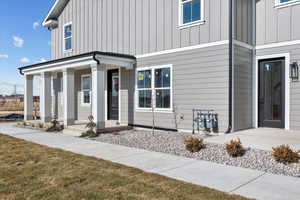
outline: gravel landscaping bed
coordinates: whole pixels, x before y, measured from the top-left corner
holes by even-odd
[[[271,152],[262,150],[252,149],[248,149],[243,157],[233,158],[228,155],[223,144],[205,143],[205,148],[197,153],[191,153],[185,149],[184,142],[185,138],[191,136],[191,134],[171,132],[157,132],[153,135],[151,131],[137,130],[131,130],[129,131],[125,131],[109,134],[103,134],[93,140],[95,140],[107,143],[120,145],[153,151],[166,153],[202,160],[211,161],[217,163],[229,165],[246,168],[249,168],[275,174],[300,177],[300,164],[292,164],[286,165],[275,162],[272,157]]]

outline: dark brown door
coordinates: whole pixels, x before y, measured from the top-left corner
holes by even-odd
[[[285,105],[284,99],[285,91],[285,73],[284,69],[285,63],[284,59],[280,58],[279,59],[263,60],[259,62],[259,122],[259,126],[263,127],[284,128],[285,124],[284,123],[285,109],[284,111]]]
[[[108,90],[108,120],[119,120],[119,71],[118,69],[116,70],[109,70],[107,76],[108,84],[107,82]]]

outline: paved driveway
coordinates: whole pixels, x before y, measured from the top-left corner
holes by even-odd
[[[229,141],[238,137],[242,140],[241,141],[245,147],[250,147],[265,150],[272,150],[272,147],[275,147],[283,144],[287,144],[291,146],[292,148],[296,150],[300,150],[300,131],[288,131],[281,129],[263,128],[259,128],[257,129],[251,129],[237,132],[230,134],[218,136],[213,136],[206,139],[207,142],[211,142],[216,143],[223,144]]]
[[[13,124],[0,124],[0,132],[11,136],[40,144],[69,151],[80,154],[108,160],[125,165],[141,169],[145,171],[159,174],[164,176],[207,187],[234,194],[238,194],[247,197],[264,200],[300,200],[300,178],[290,177],[271,174],[255,170],[229,166],[198,160],[166,154],[121,146],[103,143],[74,137],[19,128],[14,127]]]

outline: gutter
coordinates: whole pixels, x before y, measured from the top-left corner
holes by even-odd
[[[232,76],[233,68],[233,28],[233,0],[229,0],[229,96],[228,115],[228,127],[226,132],[224,133],[228,134],[232,132],[232,117],[233,99],[233,74]]]

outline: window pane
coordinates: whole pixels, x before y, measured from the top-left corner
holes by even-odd
[[[193,3],[192,8],[192,21],[195,21],[200,20],[201,13],[201,9],[200,0],[193,0],[192,3]]]
[[[191,11],[192,11],[191,7],[192,9],[192,2],[186,2],[188,3],[184,3],[183,6],[183,24],[191,22],[192,15]]]
[[[67,38],[69,39],[65,39],[65,50],[69,50],[72,49],[72,42],[71,38]]]
[[[139,70],[137,79],[138,84],[138,88],[140,89],[145,88],[151,88],[151,70],[148,70],[144,71],[140,71]]]
[[[83,94],[84,92],[83,96],[84,94],[83,98],[83,102],[86,104],[89,104],[90,102],[90,91],[84,91]]]
[[[69,26],[65,26],[64,32],[64,36],[65,38],[73,36],[72,35],[72,25],[67,25]]]
[[[156,90],[156,108],[170,108],[170,90],[168,89],[164,90]]]
[[[155,72],[155,87],[157,88],[166,87],[170,87],[170,68],[163,68],[159,69],[156,69]]]
[[[90,90],[91,88],[91,79],[88,75],[88,77],[83,77],[82,80],[82,89],[85,90]]]
[[[152,97],[151,99],[152,94],[151,90],[141,90],[143,91],[139,91],[139,107],[142,108],[151,108],[151,101]]]
[[[289,1],[291,0],[280,0],[280,3],[284,3]]]

